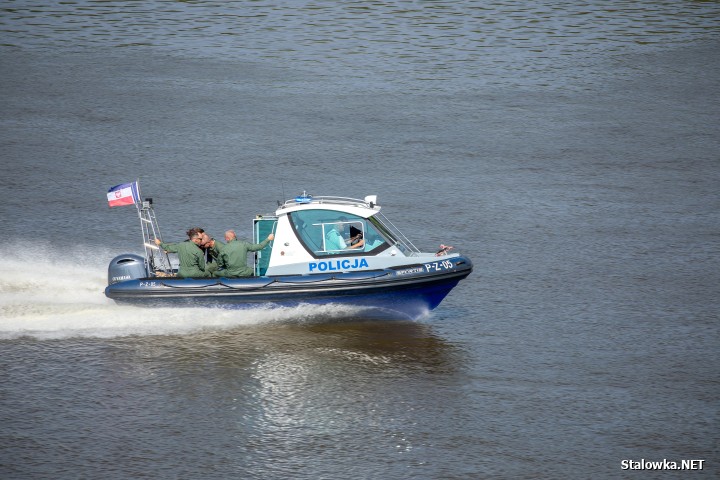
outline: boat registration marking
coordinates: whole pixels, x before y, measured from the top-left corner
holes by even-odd
[[[427,272],[437,272],[452,269],[453,265],[452,261],[448,260],[434,262],[423,264]]]
[[[155,281],[140,281],[139,284],[140,287],[154,287],[158,286],[158,283]]]

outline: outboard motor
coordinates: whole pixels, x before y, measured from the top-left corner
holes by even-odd
[[[134,254],[121,254],[111,260],[108,270],[108,286],[123,281],[147,277],[148,275],[146,270],[144,257]]]

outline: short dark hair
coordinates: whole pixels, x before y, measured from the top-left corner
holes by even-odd
[[[188,237],[191,239],[197,235],[200,234],[204,233],[204,229],[203,229],[199,227],[193,227],[186,232]]]

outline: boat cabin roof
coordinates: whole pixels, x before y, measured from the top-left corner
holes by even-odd
[[[310,209],[328,209],[344,211],[355,214],[359,216],[367,218],[374,215],[382,209],[377,203],[377,195],[366,196],[363,200],[346,197],[330,196],[312,196],[304,193],[292,199],[287,200],[277,209],[276,214],[279,215],[299,210]]]

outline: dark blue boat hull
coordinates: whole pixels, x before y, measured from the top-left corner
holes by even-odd
[[[384,316],[415,319],[436,308],[454,287],[472,272],[472,263],[464,257],[453,257],[449,267],[431,272],[425,264],[411,265],[393,269],[326,274],[267,277],[256,277],[240,279],[199,279],[147,278],[130,280],[113,284],[106,288],[105,295],[117,302],[148,306],[215,307],[226,308],[246,308],[261,305],[293,306],[307,304],[315,305],[332,304],[346,305],[371,310]]]

